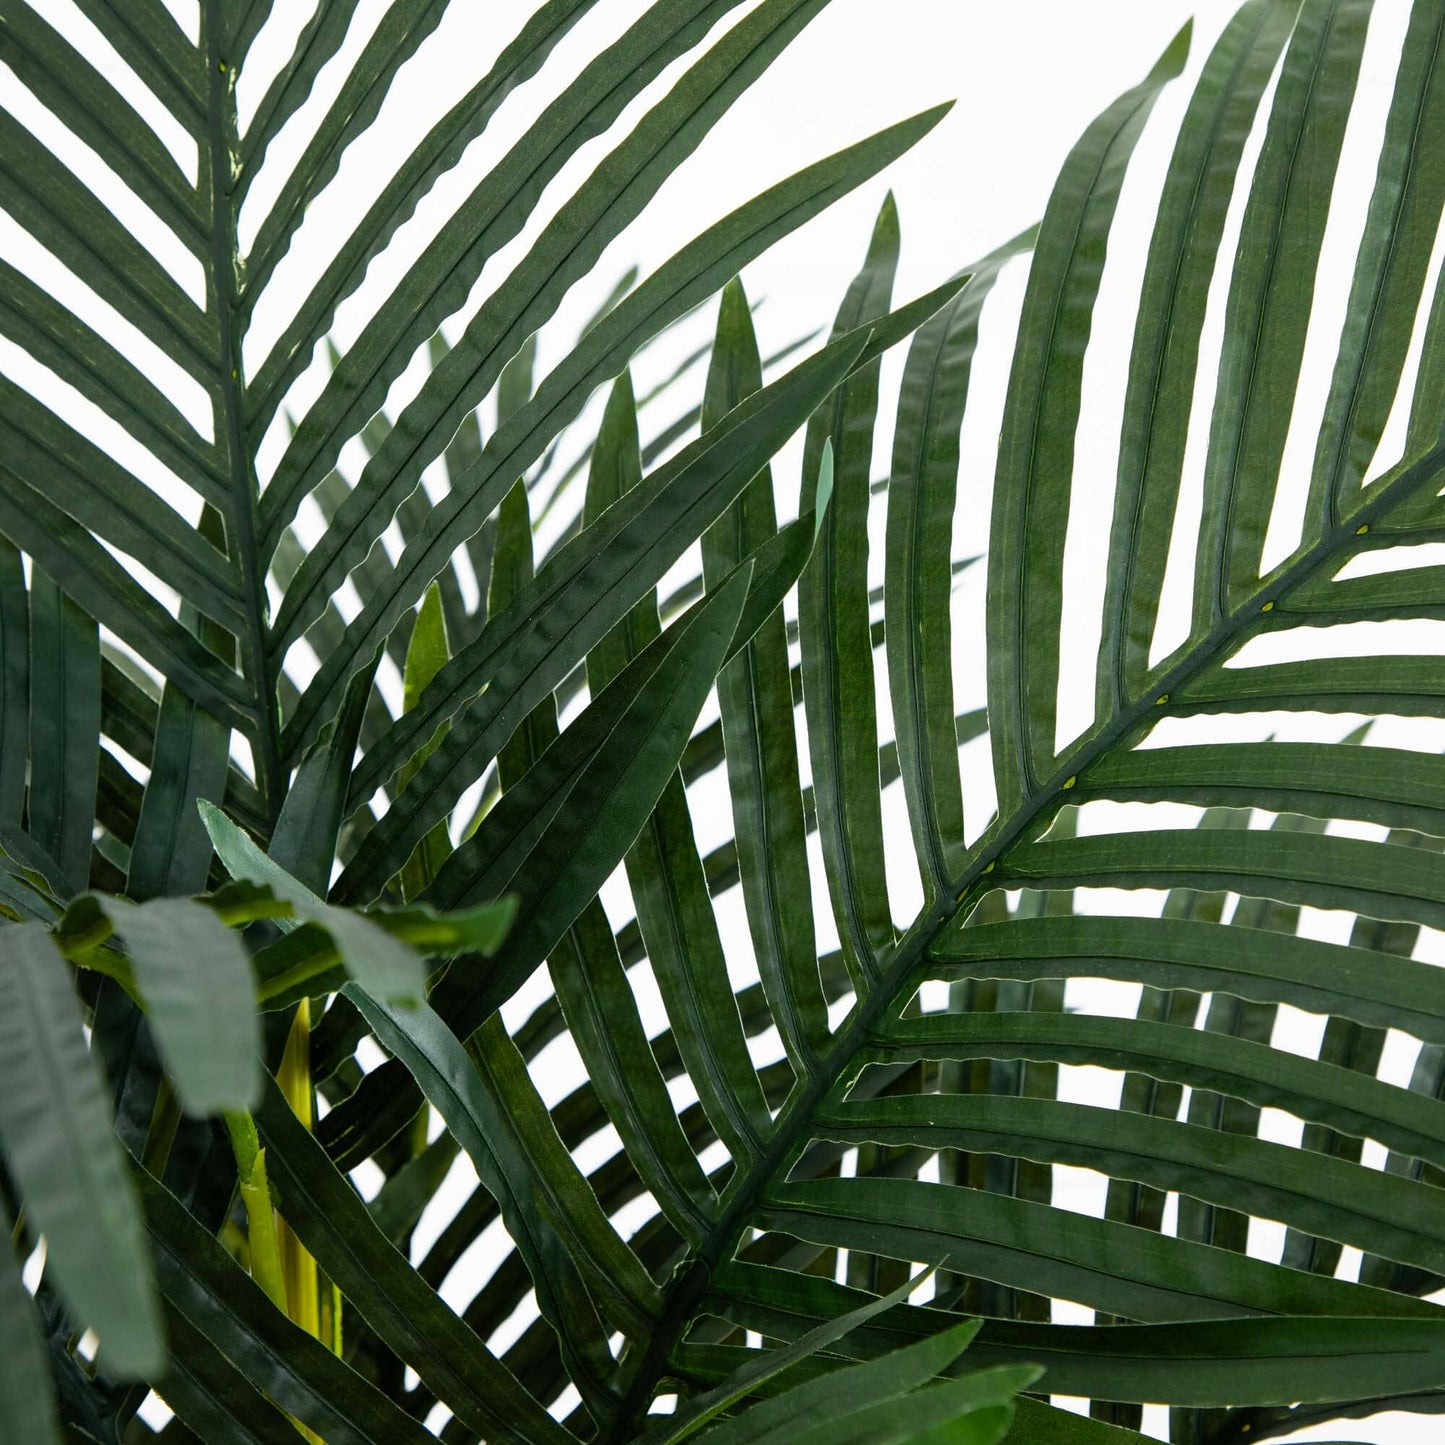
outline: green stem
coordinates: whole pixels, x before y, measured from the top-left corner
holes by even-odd
[[[274,1210],[266,1174],[264,1149],[260,1146],[256,1127],[249,1113],[226,1113],[225,1118],[237,1164],[239,1187],[247,1218],[251,1276],[278,1308],[287,1313],[287,1294]]]
[[[220,905],[212,898],[211,904],[218,918],[229,927],[233,928],[262,920],[289,919],[295,916],[294,904],[268,895],[248,898],[243,901]]]
[[[143,1167],[158,1179],[163,1176],[181,1119],[181,1107],[168,1076],[162,1075],[159,1081],[142,1158]]]

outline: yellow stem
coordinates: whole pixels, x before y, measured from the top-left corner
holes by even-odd
[[[323,1334],[318,1271],[315,1261],[283,1218],[276,1215],[279,1251],[290,1317],[306,1332],[325,1342],[334,1349],[340,1333],[339,1301],[335,1302],[338,1317]],[[277,1074],[278,1083],[299,1120],[309,1131],[314,1128],[315,1112],[310,1063],[310,1000],[303,998],[298,1007]],[[313,1445],[325,1445],[324,1440],[299,1421],[292,1421],[300,1434]]]
[[[319,1290],[316,1263],[283,1218],[277,1226],[291,1319],[314,1337],[320,1338]],[[281,1088],[297,1117],[308,1130],[313,1130],[315,1121],[314,1102],[310,1069],[310,1001],[302,1000],[298,1007],[277,1076]]]
[[[228,1113],[225,1117],[237,1162],[239,1187],[247,1218],[251,1276],[283,1313],[288,1311],[286,1284],[277,1232],[277,1222],[272,1203],[265,1168],[265,1152],[260,1146],[254,1122],[248,1113]]]

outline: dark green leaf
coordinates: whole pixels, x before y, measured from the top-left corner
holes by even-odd
[[[46,1445],[58,1445],[60,1438],[56,1424],[54,1392],[38,1321],[13,1250],[8,1243],[0,1251],[0,1428],[7,1439]],[[9,1233],[11,1221],[0,1210],[0,1222]]]
[[[539,1445],[562,1445],[567,1437],[486,1348],[421,1279],[375,1225],[348,1180],[335,1169],[270,1080],[255,1119],[267,1149],[268,1168],[284,1216],[325,1271],[370,1326],[478,1433],[505,1442],[535,1442]],[[430,1438],[417,1426],[414,1431],[420,1439]],[[394,1438],[384,1433],[370,1438]]]
[[[371,1445],[380,1439],[414,1445],[431,1439],[427,1432],[317,1340],[286,1318],[169,1191],[143,1171],[136,1171],[159,1283],[169,1308],[226,1359],[244,1363],[245,1377],[288,1413],[320,1433],[330,1445]],[[199,1370],[217,1385],[239,1386],[236,1376],[203,1350],[196,1362]],[[268,1152],[268,1164],[275,1168],[274,1152]],[[372,1229],[358,1200],[362,1221]]]

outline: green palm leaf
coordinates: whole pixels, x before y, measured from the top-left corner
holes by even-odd
[[[97,1332],[109,1368],[128,1378],[156,1371],[165,1356],[154,1284],[144,1266],[139,1214],[119,1143],[112,1134],[100,1069],[86,1049],[82,1020],[65,961],[41,924],[10,925],[0,931],[4,947],[4,1101],[0,1108],[0,1138],[34,1230],[47,1238],[47,1262],[73,1315]]]
[[[17,1438],[393,1441],[1139,1442],[1145,1404],[1169,1405],[1173,1438],[1227,1445],[1387,1405],[1438,1412],[1445,1380],[1437,1290],[1445,1283],[1445,994],[1423,951],[1445,921],[1445,773],[1373,718],[1441,719],[1445,669],[1393,639],[1341,657],[1330,628],[1445,618],[1429,544],[1442,536],[1445,293],[1430,268],[1445,197],[1445,10],[1415,0],[1384,118],[1371,197],[1344,198],[1372,13],[1367,0],[1247,0],[1204,60],[1164,170],[1125,357],[1103,316],[1136,148],[1187,57],[1188,30],[1069,152],[1041,222],[902,306],[893,301],[902,227],[890,192],[825,345],[762,356],[739,270],[932,131],[938,106],[815,161],[611,288],[575,337],[556,336],[564,302],[827,0],[656,0],[620,31],[588,0],[540,2],[333,237],[314,286],[290,296],[291,257],[453,13],[443,0],[321,0],[279,56],[283,6],[202,0],[190,32],[158,0],[77,0],[84,26],[13,0],[0,21],[0,61],[148,214],[132,228],[67,150],[0,110],[0,179],[7,214],[104,306],[81,315],[65,285],[0,262],[0,333],[53,380],[0,383],[0,1215],[12,1225],[0,1414]],[[581,25],[595,45],[519,139],[487,156],[494,118]],[[1093,361],[1117,354],[1125,382],[1117,464],[1101,489],[1081,439]],[[1010,265],[1029,263],[998,427],[975,376]],[[1340,207],[1360,203],[1338,335],[1316,305]],[[1074,597],[1075,545],[1092,508],[1108,536],[1097,603]],[[1301,452],[1306,351],[1329,353],[1321,420]],[[966,426],[999,432],[991,494],[963,466]],[[448,219],[427,220],[462,153],[480,161]],[[1421,1045],[1409,1089],[1382,1076],[1401,1037]],[[1102,1209],[1069,1209],[1070,1169],[1094,1171]],[[1292,1047],[1299,1009],[1324,1018],[1317,1049]],[[364,300],[370,315],[338,346],[332,319]],[[911,337],[895,398],[883,357]],[[1051,1407],[1050,1395],[1087,1397],[1094,1419]],[[147,1387],[181,1418],[152,1427]],[[722,291],[710,343],[695,313]],[[40,1286],[18,1277],[43,1239]]]
[[[206,420],[48,285],[7,266],[0,273],[0,331],[104,413],[176,486],[162,496],[149,463],[111,456],[44,393],[5,381],[0,746],[7,914],[45,922],[28,953],[53,961],[50,997],[72,964],[101,975],[146,1042],[121,1048],[127,1099],[153,1026],[166,1072],[149,1080],[154,1117],[125,1126],[144,1163],[177,1187],[199,1235],[143,1179],[155,1242],[175,1251],[159,1275],[179,1356],[159,1372],[143,1268],[122,1279],[124,1179],[89,1190],[121,1211],[86,1241],[72,1224],[85,1169],[116,1172],[84,1049],[61,1049],[76,1129],[73,1171],[39,1168],[33,1119],[7,1128],[4,1145],[26,1224],[45,1232],[66,1305],[100,1333],[107,1367],[149,1370],[174,1407],[209,1439],[268,1439],[289,1414],[329,1439],[391,1433],[381,1406],[312,1352],[297,1376],[274,1321],[218,1314],[194,1292],[217,1289],[211,1237],[224,1221],[229,1153],[206,1153],[207,1112],[252,1104],[260,1060],[288,1077],[308,1029],[291,1011],[355,976],[381,999],[422,998],[429,970],[446,1014],[485,1016],[563,936],[588,928],[615,970],[602,985],[580,964],[567,999],[574,1027],[621,1007],[628,988],[610,928],[586,906],[671,779],[674,842],[688,827],[677,763],[717,669],[774,611],[807,559],[812,523],[790,527],[739,555],[723,593],[674,623],[670,640],[525,768],[473,840],[447,862],[444,815],[505,742],[512,723],[441,792],[417,753],[457,710],[532,707],[568,680],[600,633],[581,632],[527,691],[476,669],[568,568],[550,574],[497,628],[463,598],[464,571],[487,593],[489,512],[518,475],[542,471],[589,394],[759,252],[898,155],[937,122],[938,109],[819,163],[718,224],[640,286],[627,276],[556,371],[533,390],[534,333],[739,96],[827,3],[771,0],[715,36],[737,0],[656,4],[587,63],[527,134],[492,165],[334,363],[318,398],[302,402],[275,464],[262,449],[339,306],[510,95],[549,67],[550,52],[593,7],[585,0],[549,0],[501,48],[494,64],[410,152],[256,361],[246,343],[312,207],[378,119],[399,75],[446,16],[440,0],[394,4],[358,47],[349,0],[318,5],[243,122],[237,96],[274,7],[206,0],[192,35],[150,0],[121,12],[85,1],[80,11],[197,150],[190,167],[78,33],[20,0],[0,24],[0,57],[69,133],[88,145],[201,269],[203,287],[184,285],[51,145],[4,112],[6,206],[14,220],[199,387]],[[316,1227],[306,1199],[338,1180],[314,1144],[291,1143],[271,1159],[282,1210],[361,1314],[362,1349],[450,1359],[423,1379],[487,1434],[554,1439],[560,1432],[503,1366],[484,1387],[436,1305],[407,1327],[383,1298],[411,1273],[403,1260],[381,1292],[365,1282],[385,1253],[356,1262]],[[450,347],[431,344],[493,256],[524,229],[545,189],[671,67],[652,112],[589,173]],[[783,407],[739,439],[734,423],[688,453],[697,478],[746,483],[869,341],[861,335],[782,386]],[[444,917],[427,907],[354,915],[326,901],[337,852],[349,862],[339,895],[385,892],[424,836],[430,851],[403,893],[492,899],[491,882],[515,878],[527,902],[504,955],[487,965],[517,915],[517,896]],[[715,1064],[714,1116],[745,1086],[755,1133],[769,1118],[739,1029]],[[660,1074],[630,1137],[636,1149],[672,1121],[674,1160],[710,1198]],[[695,850],[691,872],[660,876],[659,910],[682,911],[686,931],[710,911],[709,889]],[[257,183],[344,55],[350,56],[288,175],[273,189]],[[376,410],[421,343],[432,346],[431,376],[394,424]],[[365,657],[402,658],[415,631],[407,713],[392,715]],[[339,996],[317,1035],[318,1049],[355,1050],[363,1015]],[[716,977],[683,1043],[689,1062],[712,1056],[707,1022],[732,996]],[[435,605],[412,630],[410,612],[435,574],[458,657],[430,643]],[[501,1108],[523,1107],[526,1075],[496,1040],[489,1067],[512,1079]],[[664,568],[705,525],[685,509],[665,529]],[[589,1345],[603,1414],[614,1408],[606,1337]],[[443,456],[454,496],[433,508],[417,481]],[[499,436],[484,445],[473,411],[499,385]],[[345,443],[360,434],[371,460],[354,483],[337,469]],[[612,1228],[594,1203],[592,1223],[560,1252],[584,1255]],[[369,603],[353,626],[333,595],[351,576]],[[893,319],[889,345],[945,300],[943,292]],[[639,1086],[619,1062],[604,1095],[615,1111]],[[373,544],[396,518],[408,545],[398,566]],[[323,665],[309,687],[291,648],[303,635]],[[653,580],[622,571],[619,616]],[[299,520],[312,496],[328,522],[314,541]],[[240,213],[267,196],[243,254]],[[242,1171],[265,1211],[265,1177],[249,1157]],[[99,1406],[124,1427],[140,1396]],[[25,1071],[45,1031],[5,1059]],[[59,906],[92,885],[121,897]],[[576,1172],[558,1142],[547,1178]],[[391,790],[389,810],[370,806],[377,783]],[[518,679],[540,655],[521,646]],[[686,981],[680,934],[672,978]],[[641,726],[647,746],[618,746]],[[237,1369],[259,1349],[271,1364]],[[639,1020],[630,1047],[650,1048]]]

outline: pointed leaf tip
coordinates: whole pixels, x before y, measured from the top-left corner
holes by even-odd
[[[896,248],[901,237],[901,225],[899,211],[895,194],[890,187],[883,199],[875,222],[870,251],[875,250],[881,246]]]
[[[729,324],[741,324],[744,319],[750,319],[751,310],[743,283],[740,275],[734,275],[724,286],[721,296],[719,311],[719,327]]]
[[[616,409],[618,414],[618,420],[625,418],[629,412],[635,411],[636,405],[635,395],[630,367],[624,367],[614,380],[609,396],[606,410],[609,415]]]
[[[829,436],[824,442],[815,492],[814,505],[815,522],[814,538],[815,542],[822,525],[833,490],[833,478],[834,464],[832,440]]]
[[[1193,30],[1193,21],[1192,17],[1184,23],[1163,52],[1151,73],[1151,79],[1173,79],[1181,74],[1187,63],[1191,47]]]
[[[879,132],[880,136],[914,132],[910,145],[915,144],[936,127],[957,103],[953,100],[949,100],[925,109]]]

